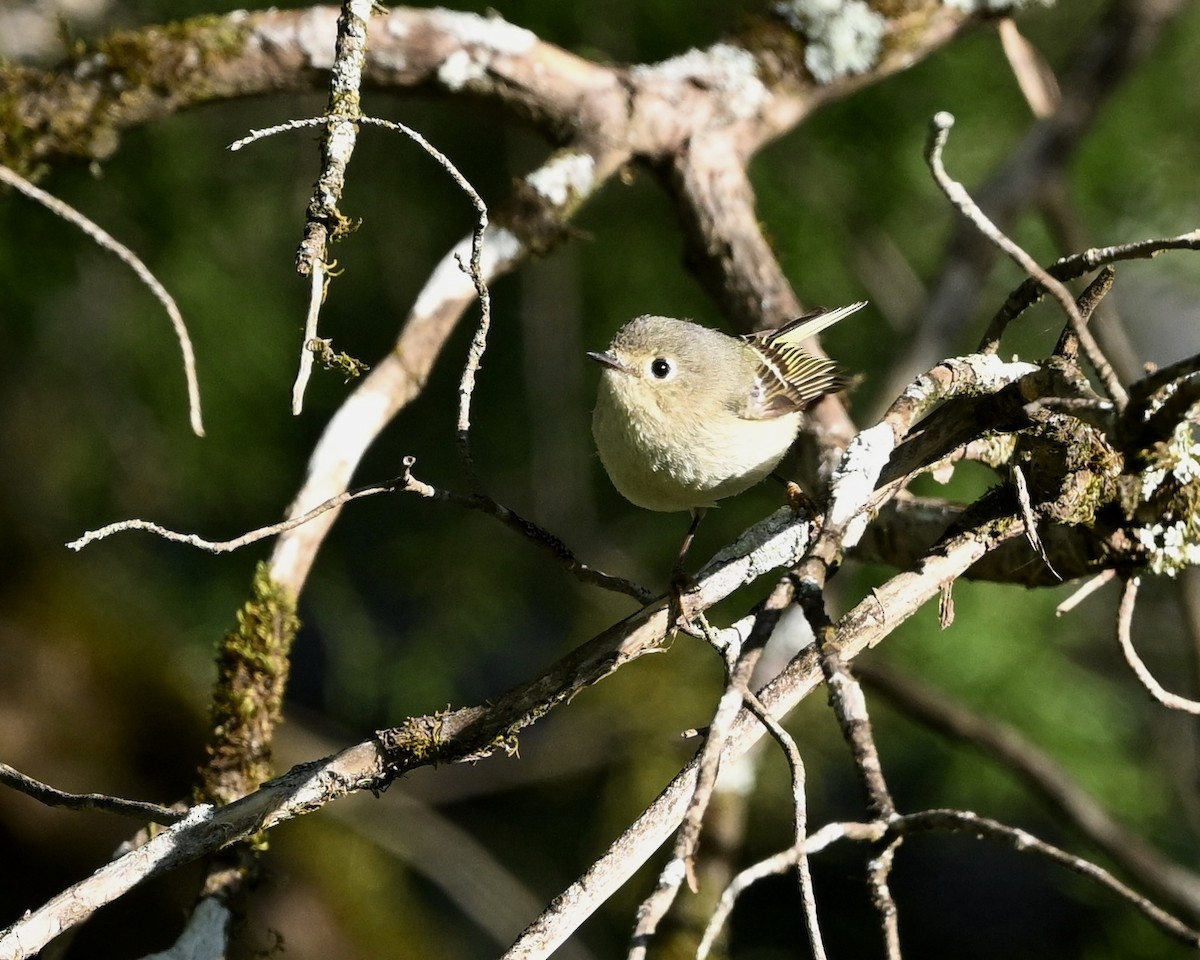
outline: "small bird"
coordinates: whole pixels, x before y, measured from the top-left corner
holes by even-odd
[[[841,390],[847,383],[834,361],[805,352],[798,344],[864,307],[865,301],[836,309],[811,313],[774,330],[736,338],[685,320],[651,315],[640,316],[619,329],[606,352],[587,354],[603,367],[591,428],[602,464],[617,491],[635,505],[654,511],[692,511],[692,522],[675,564],[677,574],[704,510],[756,484],[774,470],[797,436],[803,410],[820,396]]]

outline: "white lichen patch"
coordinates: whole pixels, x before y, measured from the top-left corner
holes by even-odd
[[[473,298],[476,294],[474,283],[462,265],[469,265],[471,253],[471,236],[457,243],[435,268],[418,297],[412,309],[413,316],[426,316],[449,303],[456,303]],[[480,268],[485,280],[490,280],[520,255],[523,246],[515,234],[503,227],[489,225],[484,234],[480,256]]]
[[[806,39],[805,66],[819,83],[827,84],[843,77],[866,72],[874,66],[879,56],[887,26],[887,20],[861,0],[788,0],[774,6],[774,12]]]
[[[1157,574],[1165,574],[1173,577],[1188,567],[1200,564],[1200,524],[1194,516],[1185,520],[1178,520],[1169,524],[1156,524],[1150,527],[1139,528],[1136,533],[1139,544],[1147,551],[1147,568]]]
[[[282,21],[268,19],[256,26],[250,42],[268,50],[275,48],[290,49],[298,48],[314,69],[330,69],[334,64],[337,27],[337,9],[330,7],[317,7],[306,12],[292,25]]]
[[[1053,0],[943,0],[945,5],[965,12],[972,15],[977,14],[1014,12],[1032,6],[1048,6],[1052,5]]]
[[[759,77],[757,61],[746,49],[729,44],[719,43],[705,50],[692,49],[682,54],[656,64],[635,66],[631,72],[635,78],[652,80],[658,78],[676,83],[690,81],[709,89],[719,92],[733,115],[739,118],[753,117],[769,98],[770,93]]]
[[[1190,418],[1177,424],[1170,441],[1156,445],[1146,468],[1142,471],[1140,493],[1143,502],[1148,502],[1169,479],[1179,488],[1200,482],[1200,444],[1197,440],[1195,421]],[[1147,566],[1155,573],[1173,576],[1188,566],[1200,564],[1200,518],[1195,514],[1137,529],[1135,536],[1147,553]],[[1158,400],[1146,413],[1149,417],[1174,390],[1164,390]]]
[[[486,48],[495,54],[520,56],[528,53],[537,43],[537,36],[530,31],[510,23],[498,15],[483,16],[441,8],[429,11],[430,19],[437,28],[454,35],[462,44]]]
[[[524,56],[537,44],[536,34],[512,24],[497,15],[486,16],[438,8],[422,14],[433,28],[447,35],[456,46],[438,68],[438,79],[448,90],[456,92],[471,84],[485,79],[494,59],[499,56]],[[396,21],[388,26],[395,35],[407,34],[411,26],[403,21]]]
[[[536,192],[558,207],[564,207],[571,199],[588,195],[593,190],[595,175],[595,162],[593,157],[584,153],[568,151],[555,155],[544,165],[527,176],[526,181]]]
[[[409,66],[409,62],[403,51],[399,48],[387,49],[375,48],[370,54],[373,68],[391,70],[398,73],[407,70]]]
[[[487,75],[487,63],[464,49],[458,49],[449,55],[440,66],[437,74],[440,82],[450,91],[457,92],[471,82],[485,79]]]
[[[410,28],[411,12],[405,9],[393,10],[388,14],[385,23],[386,34],[400,40],[406,40],[411,32]]]
[[[862,510],[875,488],[879,475],[895,447],[895,436],[889,423],[880,423],[859,433],[851,443],[830,481],[830,504],[826,522],[838,526],[846,525],[844,540],[847,549],[858,542],[870,519]]]

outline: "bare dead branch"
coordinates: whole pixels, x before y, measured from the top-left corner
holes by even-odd
[[[671,627],[666,599],[644,608],[567,655],[541,674],[487,704],[407,721],[403,727],[389,729],[330,758],[299,766],[241,798],[220,807],[197,805],[173,826],[138,849],[125,854],[0,932],[0,960],[31,957],[48,941],[145,880],[237,842],[284,821],[311,812],[350,793],[365,789],[380,789],[407,770],[430,764],[473,761],[497,751],[513,750],[518,732],[633,659],[659,650]],[[697,574],[696,609],[706,609],[746,583],[797,560],[807,543],[811,524],[785,509],[760,522]]]
[[[417,460],[410,456],[404,458],[405,473],[388,481],[370,484],[336,495],[301,515],[248,532],[230,540],[212,541],[193,534],[176,532],[150,521],[135,519],[116,522],[86,533],[66,546],[77,551],[93,542],[123,531],[145,530],[173,542],[183,543],[216,554],[231,552],[271,536],[287,532],[351,501],[374,495],[398,492],[414,493],[428,499],[446,501],[465,508],[482,512],[500,521],[555,557],[567,570],[583,582],[625,594],[646,604],[655,596],[651,591],[624,578],[603,573],[581,561],[553,534],[508,508],[481,494],[462,495],[434,487],[414,477],[410,471]]]
[[[967,834],[1001,843],[1019,852],[1032,853],[1090,879],[1127,902],[1163,932],[1192,947],[1200,947],[1200,934],[1123,883],[1102,867],[1060,849],[1025,831],[967,811],[955,810],[930,810],[898,817],[888,824],[888,830],[902,836],[931,831],[947,831]]]
[[[171,824],[180,820],[184,815],[182,811],[143,801],[130,800],[96,793],[78,794],[59,790],[22,773],[5,763],[0,763],[0,783],[29,796],[48,806],[55,807],[64,807],[75,810],[95,810],[159,824]]]
[[[1200,715],[1200,702],[1169,692],[1155,679],[1134,648],[1131,637],[1131,626],[1140,580],[1138,576],[1126,576],[1124,580],[1123,592],[1117,614],[1117,635],[1124,657],[1142,685],[1154,699],[1168,708],[1193,714]]]
[[[697,758],[696,784],[675,837],[671,858],[660,872],[655,887],[640,905],[627,960],[643,960],[660,923],[674,902],[683,882],[696,892],[695,859],[706,812],[716,786],[720,764],[733,723],[743,706],[746,685],[761,655],[762,647],[755,645],[723,645],[701,612],[694,616],[708,641],[723,657],[726,675],[726,685],[715,710]]]
[[[326,263],[329,244],[354,229],[338,208],[344,188],[347,168],[357,141],[357,121],[361,113],[361,82],[367,54],[368,28],[374,5],[372,0],[343,0],[337,23],[335,48],[330,76],[325,135],[321,139],[321,170],[308,205],[303,238],[296,255],[296,271],[302,276],[310,276],[318,263]],[[305,344],[316,336],[315,330],[305,336]],[[322,285],[314,281],[314,289]]]
[[[620,837],[616,839],[581,877],[558,895],[507,951],[502,960],[530,960],[548,956],[649,858],[675,829],[694,790],[696,766],[694,759]],[[839,619],[834,644],[846,661],[879,642],[940,590],[940,584],[955,578],[998,543],[1022,534],[1022,524],[1014,519],[986,522],[949,538],[915,568],[897,575]],[[785,715],[820,683],[822,676],[816,653],[811,647],[792,660],[786,669],[757,693],[765,708],[776,718]],[[748,710],[739,715],[727,747],[726,760],[741,754],[764,735],[765,727]],[[810,837],[810,841],[827,842],[828,836]]]
[[[1167,250],[1200,250],[1200,229],[1168,238],[1149,238],[1145,240],[1090,249],[1080,253],[1064,257],[1045,267],[1045,271],[1060,281],[1077,278],[1097,268],[1124,260],[1152,258]],[[992,353],[997,349],[1002,331],[1011,320],[1040,299],[1044,291],[1040,283],[1031,278],[1022,283],[1009,297],[991,321],[979,346],[979,352]]]
[[[865,683],[905,714],[936,731],[985,752],[1009,770],[1104,853],[1148,889],[1178,905],[1195,917],[1200,917],[1200,875],[1167,858],[1119,822],[1051,756],[1017,730],[995,717],[983,715],[926,683],[871,660],[865,660],[856,668]]]
[[[1046,271],[1025,251],[1001,231],[976,204],[963,185],[949,177],[943,165],[942,152],[955,118],[950,113],[943,111],[933,116],[926,151],[926,159],[937,183],[950,201],[966,217],[994,244],[1007,254],[1059,302],[1067,316],[1073,332],[1116,405],[1123,408],[1127,400],[1127,394],[1089,331],[1070,291],[1050,273]]]
[[[0,163],[0,180],[42,205],[56,215],[77,227],[99,246],[110,252],[132,269],[142,283],[162,305],[168,315],[180,346],[187,389],[191,427],[196,436],[204,437],[205,433],[202,421],[198,381],[196,373],[194,351],[184,320],[173,298],[137,255],[84,215],[60,199],[39,188],[13,170]]]

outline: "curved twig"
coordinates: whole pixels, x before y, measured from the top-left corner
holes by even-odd
[[[1137,576],[1125,577],[1122,595],[1117,614],[1117,635],[1124,657],[1142,685],[1156,701],[1172,709],[1194,714],[1200,715],[1200,702],[1167,691],[1154,677],[1135,650],[1131,636],[1131,626],[1140,580]]]
[[[978,206],[962,184],[949,177],[942,162],[942,152],[955,118],[951,114],[942,110],[932,118],[926,149],[926,159],[937,183],[952,203],[993,243],[1007,254],[1059,302],[1067,316],[1072,330],[1116,405],[1122,408],[1127,401],[1127,394],[1108,361],[1087,328],[1073,295],[1062,283],[1038,264],[1026,251],[1004,234]]]
[[[76,226],[101,247],[111,252],[132,269],[139,279],[162,305],[168,314],[181,350],[188,397],[190,422],[193,432],[198,436],[205,436],[202,419],[198,381],[196,373],[194,350],[184,321],[175,301],[137,255],[84,215],[58,198],[39,188],[14,171],[0,163],[0,180],[39,203],[56,215]]]

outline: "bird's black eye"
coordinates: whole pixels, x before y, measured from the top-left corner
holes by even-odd
[[[672,366],[669,360],[660,357],[653,360],[650,365],[650,371],[654,377],[661,380],[666,378],[672,373]]]

